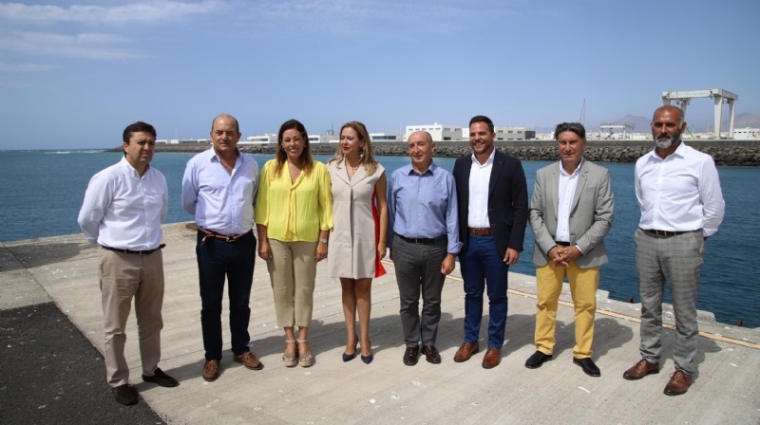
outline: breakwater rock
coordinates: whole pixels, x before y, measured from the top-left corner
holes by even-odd
[[[760,141],[687,141],[687,144],[712,156],[717,165],[744,166],[760,166]],[[653,148],[653,142],[629,141],[588,141],[585,153],[587,159],[597,162],[632,163]],[[556,161],[559,157],[555,141],[527,141],[523,142],[495,142],[498,149],[522,160],[537,161]],[[468,142],[437,142],[435,150],[435,157],[457,157],[469,154],[471,150]],[[394,143],[378,142],[374,144],[376,156],[407,156],[406,143]],[[183,144],[181,145],[157,145],[156,150],[160,152],[193,152],[208,149],[208,144]],[[257,154],[272,154],[276,151],[277,145],[239,145],[243,152]],[[338,145],[321,145],[315,144],[310,147],[315,155],[333,155]]]

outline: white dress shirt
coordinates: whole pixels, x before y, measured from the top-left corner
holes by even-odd
[[[254,206],[258,187],[259,169],[255,160],[250,156],[240,152],[231,173],[229,174],[212,148],[196,155],[188,161],[182,180],[182,207],[189,213],[194,215],[196,223],[201,228],[225,235],[244,234],[253,228]]]
[[[674,153],[663,159],[653,151],[643,156],[636,162],[635,173],[635,189],[641,212],[639,227],[646,230],[683,231],[693,231],[702,229],[704,236],[710,236],[716,232],[724,217],[725,207],[717,169],[711,156],[698,151],[681,142]]]
[[[569,220],[575,193],[579,179],[580,171],[583,165],[583,159],[572,174],[568,174],[560,161],[559,166],[560,170],[559,183],[558,204],[557,227],[555,238],[556,241],[569,242],[571,241],[570,237]]]
[[[494,148],[485,163],[481,164],[472,153],[472,162],[470,171],[469,182],[468,226],[472,228],[479,228],[490,229],[490,221],[488,215],[488,206],[489,184],[496,149]]]
[[[142,178],[123,156],[121,161],[95,174],[89,182],[78,218],[78,222],[84,234],[89,242],[112,248],[139,251],[158,249],[162,241],[161,223],[165,220],[168,210],[168,190],[165,178],[161,172],[149,165]]]

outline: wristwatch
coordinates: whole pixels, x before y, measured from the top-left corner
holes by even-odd
[[[328,243],[328,239],[320,238],[319,241],[319,243],[327,244]]]

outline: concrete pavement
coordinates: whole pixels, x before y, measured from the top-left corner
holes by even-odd
[[[631,383],[622,379],[622,372],[638,360],[638,305],[608,300],[603,290],[599,294],[594,359],[602,371],[602,378],[590,378],[572,363],[573,309],[564,302],[558,313],[557,342],[554,360],[535,370],[525,369],[524,362],[535,351],[532,344],[535,321],[535,278],[511,273],[507,335],[501,364],[493,370],[481,368],[482,352],[466,363],[453,363],[453,355],[461,342],[464,298],[458,268],[447,281],[442,299],[443,315],[437,343],[444,361],[437,366],[422,360],[412,368],[402,363],[403,344],[398,315],[398,295],[392,263],[386,261],[387,275],[373,282],[372,339],[375,361],[367,366],[358,359],[345,363],[340,360],[346,341],[338,282],[325,277],[323,265],[319,265],[310,345],[317,359],[313,368],[285,368],[280,360],[285,341],[282,330],[276,327],[271,290],[265,264],[257,259],[251,303],[251,347],[266,366],[262,371],[251,371],[233,362],[231,353],[226,350],[220,379],[209,384],[200,377],[203,355],[199,318],[200,305],[194,249],[195,233],[183,223],[164,226],[166,247],[163,252],[166,278],[162,368],[182,382],[178,388],[166,389],[141,382],[134,314],[128,327],[127,358],[132,370],[132,380],[145,402],[168,424],[307,424],[490,423],[513,424],[704,424],[723,423],[760,424],[760,331],[715,323],[710,314],[700,314],[702,332],[697,359],[700,371],[687,395],[667,398],[662,391],[674,366],[670,357],[674,334],[670,329],[664,333],[665,359],[662,372]],[[97,273],[98,251],[78,234],[0,244],[0,311],[53,301],[98,351],[102,352],[102,315]],[[480,343],[484,347],[487,336],[483,325]],[[229,330],[224,330],[225,348],[229,347]],[[672,323],[672,309],[667,309],[666,320]],[[2,359],[6,362],[23,362],[22,358]],[[122,408],[109,400],[109,408]]]

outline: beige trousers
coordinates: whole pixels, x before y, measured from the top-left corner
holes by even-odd
[[[107,383],[112,387],[128,384],[129,370],[124,353],[126,338],[125,330],[133,299],[137,319],[139,343],[143,374],[151,376],[156,369],[161,356],[160,343],[160,334],[163,324],[161,313],[164,293],[164,279],[162,253],[158,250],[148,255],[126,254],[103,249],[101,254],[100,273],[100,285],[105,323],[104,328],[105,340],[104,353],[107,377]]]
[[[309,327],[312,319],[313,301],[316,273],[316,263],[315,256],[317,242],[285,242],[269,239],[273,258],[267,264],[274,296],[277,321],[278,327]]]

